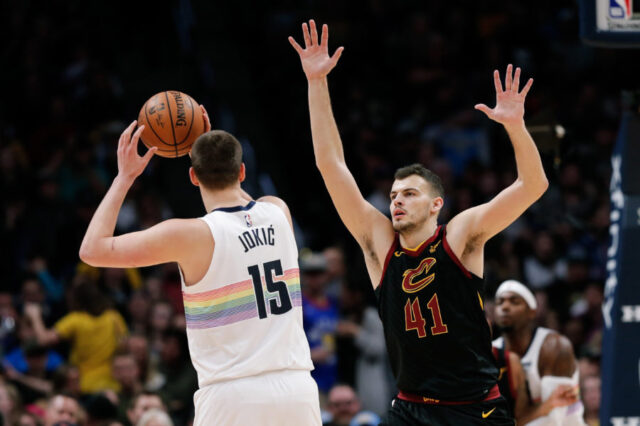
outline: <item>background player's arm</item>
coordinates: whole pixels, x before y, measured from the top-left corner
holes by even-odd
[[[316,162],[334,204],[344,224],[365,251],[365,257],[378,260],[379,265],[384,261],[384,257],[393,240],[393,230],[388,219],[364,199],[345,161],[341,138],[332,112],[327,80],[326,77],[336,64],[344,48],[338,48],[332,57],[328,56],[328,27],[324,25],[320,42],[319,43],[315,22],[311,20],[308,27],[306,23],[302,24],[305,43],[305,50],[290,36],[290,42],[300,56],[303,68],[308,80],[310,118],[314,151]],[[372,281],[377,282],[374,276]]]
[[[96,211],[89,225],[80,248],[80,259],[91,265],[101,267],[127,267],[146,266],[174,261],[181,263],[190,261],[185,256],[193,249],[204,248],[213,241],[205,223],[197,219],[165,221],[146,230],[113,237],[118,215],[126,194],[137,176],[142,173],[156,149],[152,148],[141,158],[137,153],[138,140],[143,128],[143,125],[131,136],[136,124],[135,120],[121,135],[118,147],[118,174]]]
[[[562,385],[557,387],[549,398],[541,403],[532,405],[529,400],[528,394],[526,388],[526,383],[525,374],[521,364],[520,359],[517,354],[509,351],[509,368],[512,387],[516,390],[514,413],[518,424],[526,424],[540,417],[547,416],[554,408],[566,406],[573,404],[577,399],[576,391],[574,387],[566,385]]]
[[[478,104],[475,108],[485,113],[488,117],[504,126],[510,138],[514,151],[518,175],[516,181],[487,203],[468,209],[452,219],[448,228],[448,237],[455,252],[460,254],[474,248],[467,245],[471,242],[479,243],[478,247],[509,225],[516,219],[546,191],[548,183],[537,148],[524,123],[524,106],[525,98],[534,80],[530,79],[519,93],[520,68],[516,69],[515,73],[512,77],[513,67],[508,65],[504,91],[498,71],[494,71],[494,81],[496,92],[496,107],[492,109],[483,104]]]
[[[540,350],[539,367],[540,377],[548,376],[565,377],[572,377],[577,368],[572,345],[570,341],[565,337],[555,333],[551,333],[546,338]]]
[[[569,379],[573,376],[576,370],[576,364],[572,346],[569,340],[563,336],[556,334],[550,334],[545,340],[540,351],[539,362],[540,377],[544,379],[545,376],[562,377]],[[524,424],[540,417],[548,416],[554,409],[571,405],[579,401],[578,394],[578,386],[576,382],[575,384],[559,384],[554,388],[549,397],[540,403],[529,407],[524,417],[518,420]]]

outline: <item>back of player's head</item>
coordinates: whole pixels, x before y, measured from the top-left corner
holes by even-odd
[[[235,184],[238,180],[242,163],[242,149],[239,141],[232,135],[227,132],[220,130],[213,130],[202,135],[197,139],[192,148],[191,153],[192,166],[195,174],[201,185],[208,189],[215,190],[223,189]]]
[[[419,163],[415,163],[396,170],[394,177],[395,180],[404,179],[412,175],[416,175],[421,177],[430,185],[433,195],[437,197],[444,197],[444,189],[440,177],[420,164]]]

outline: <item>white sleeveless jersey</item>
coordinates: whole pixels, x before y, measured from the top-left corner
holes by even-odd
[[[521,363],[526,377],[526,382],[530,396],[533,402],[537,403],[541,401],[541,378],[539,373],[538,362],[540,351],[545,339],[553,330],[542,327],[536,327],[532,340],[525,354],[521,359]],[[493,346],[500,348],[504,347],[504,341],[501,336],[493,341]]]
[[[200,388],[213,383],[280,370],[313,370],[309,347],[303,328],[302,308],[297,248],[292,230],[282,210],[271,203],[251,201],[247,206],[217,209],[202,218],[208,225],[215,242],[214,254],[208,270],[202,280],[191,286],[182,285],[190,355],[198,376]]]

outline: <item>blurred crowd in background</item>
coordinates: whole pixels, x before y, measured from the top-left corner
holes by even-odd
[[[551,186],[538,204],[486,246],[485,278],[489,297],[504,279],[517,279],[531,287],[539,301],[537,324],[557,330],[569,337],[579,358],[582,394],[588,421],[596,423],[599,404],[599,364],[602,330],[601,307],[608,240],[610,156],[620,117],[620,91],[634,85],[633,51],[586,48],[578,39],[577,2],[475,1],[384,2],[380,0],[237,3],[176,0],[156,2],[153,14],[135,2],[120,10],[110,2],[3,2],[0,13],[2,53],[0,112],[0,353],[2,360],[0,411],[7,424],[33,425],[52,424],[58,405],[80,424],[188,424],[193,414],[192,397],[198,383],[188,355],[179,275],[175,264],[141,269],[95,269],[79,262],[78,248],[91,216],[116,173],[116,140],[147,98],[160,90],[177,89],[190,94],[208,109],[214,127],[234,133],[242,142],[249,175],[245,189],[255,197],[270,193],[286,199],[293,213],[301,259],[305,322],[327,421],[348,422],[362,409],[373,416],[385,413],[394,391],[373,294],[358,246],[343,228],[313,164],[304,74],[285,37],[300,35],[300,23],[309,17],[330,25],[330,47],[346,46],[341,62],[329,77],[334,109],[344,144],[347,161],[367,199],[387,215],[394,169],[418,161],[441,176],[446,190],[443,224],[460,211],[490,199],[516,178],[515,162],[505,131],[472,108],[476,102],[491,104],[494,93],[491,72],[512,62],[536,80],[525,104],[527,123],[540,149]],[[205,214],[198,191],[187,182],[188,159],[154,159],[127,196],[118,220],[116,233],[143,229],[169,217],[196,217]],[[90,321],[105,321],[104,336],[84,335],[79,330]],[[143,410],[156,414],[155,423],[140,423]],[[490,320],[494,312],[490,301],[485,306]],[[615,79],[607,65],[616,62]]]

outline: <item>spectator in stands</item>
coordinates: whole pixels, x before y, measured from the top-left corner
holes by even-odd
[[[113,365],[112,369],[114,378],[120,385],[120,390],[118,393],[118,416],[121,420],[126,421],[126,414],[127,410],[131,405],[133,398],[141,392],[143,388],[140,378],[139,368],[133,355],[127,352],[122,352],[115,355],[113,359]]]
[[[16,419],[22,408],[22,402],[21,397],[17,389],[13,385],[0,381],[0,416],[6,424],[11,424],[16,421]]]
[[[301,256],[300,261],[304,329],[310,346],[312,360],[315,368],[312,372],[312,376],[316,380],[320,393],[326,395],[337,379],[337,364],[335,334],[339,313],[339,309],[337,301],[326,294],[326,286],[328,285],[327,264],[325,257],[319,253],[312,253],[307,256]]]
[[[35,304],[25,305],[25,313],[32,321],[38,342],[43,345],[57,344],[61,339],[69,340],[71,344],[70,362],[78,367],[80,374],[80,388],[83,393],[91,393],[106,389],[119,390],[119,384],[112,378],[111,367],[112,358],[118,346],[124,341],[128,331],[124,320],[117,311],[108,308],[108,302],[101,293],[97,286],[91,282],[81,282],[72,289],[72,311],[57,322],[52,330],[45,328],[41,316],[40,306]]]
[[[166,412],[156,409],[151,409],[143,414],[136,426],[173,426],[174,424],[169,417]]]
[[[380,417],[371,412],[361,411],[361,406],[357,395],[352,387],[344,384],[337,384],[330,389],[328,396],[327,407],[327,411],[324,416],[323,426],[361,426],[369,425],[374,426],[378,425],[380,421]]]
[[[56,394],[50,398],[48,402],[44,420],[45,426],[75,426],[83,423],[84,415],[79,404],[75,399],[62,394]]]
[[[142,392],[132,399],[130,408],[127,412],[127,416],[129,421],[129,424],[134,426],[138,424],[144,413],[150,410],[157,409],[166,412],[166,408],[161,398],[157,393],[151,392]]]

